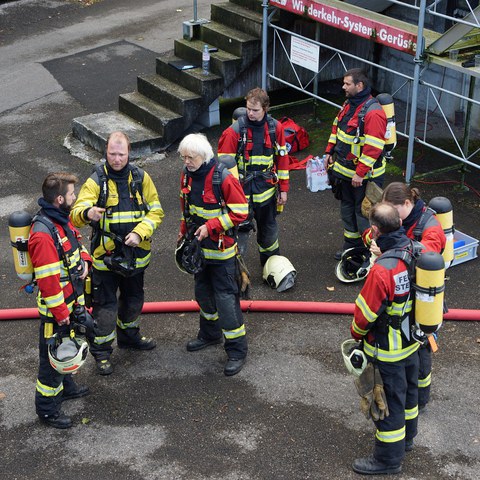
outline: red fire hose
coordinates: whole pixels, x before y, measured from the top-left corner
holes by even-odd
[[[271,301],[253,300],[251,301],[241,301],[241,305],[242,311],[251,312],[271,312],[294,313],[307,313],[328,314],[353,315],[354,309],[354,303],[308,302],[284,301]],[[192,300],[190,301],[179,301],[149,302],[145,303],[143,308],[142,313],[146,314],[153,313],[163,313],[192,312],[199,311],[198,304]],[[0,310],[0,320],[10,320],[33,319],[40,317],[36,308],[22,308],[20,309],[4,309]],[[444,320],[467,321],[480,321],[480,310],[456,309],[451,309],[448,313],[444,315]]]

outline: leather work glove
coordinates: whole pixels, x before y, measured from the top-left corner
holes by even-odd
[[[383,191],[376,183],[372,181],[368,181],[367,183],[365,195],[361,205],[361,209],[362,215],[368,218],[372,206],[382,200]]]
[[[389,411],[385,393],[383,385],[383,381],[379,370],[376,366],[374,369],[375,386],[374,384],[373,394],[374,404],[378,407],[379,415],[379,419],[383,420],[384,418],[389,416]]]
[[[240,290],[240,294],[242,299],[250,299],[250,274],[244,260],[242,256],[238,253],[236,256],[237,263],[238,277],[238,285]]]
[[[375,376],[373,363],[369,362],[362,373],[359,377],[355,379],[355,384],[357,391],[361,398],[360,403],[360,410],[366,417],[368,419],[372,418],[371,411],[373,402],[373,392],[375,384]]]

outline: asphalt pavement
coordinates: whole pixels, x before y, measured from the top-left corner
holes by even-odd
[[[74,427],[62,432],[40,424],[35,414],[34,399],[38,350],[38,320],[0,320],[0,476],[7,479],[30,480],[47,478],[161,480],[262,480],[349,479],[360,478],[351,471],[352,460],[371,453],[375,426],[362,417],[352,377],[345,370],[338,346],[349,336],[350,315],[251,311],[244,313],[250,348],[247,365],[238,375],[228,378],[223,375],[225,356],[222,346],[188,354],[184,344],[197,333],[198,315],[194,312],[168,312],[143,315],[142,332],[157,339],[158,347],[150,352],[134,352],[115,349],[112,359],[116,371],[109,377],[97,376],[91,357],[77,375],[77,382],[90,386],[90,396],[64,403],[64,411],[73,418]],[[152,70],[154,57],[173,48],[173,40],[182,36],[182,21],[193,18],[191,0],[105,0],[88,5],[73,1],[21,0],[0,5],[0,224],[0,307],[2,311],[35,307],[35,299],[18,289],[23,283],[15,276],[7,228],[8,216],[18,208],[34,212],[43,179],[50,171],[67,170],[86,180],[93,167],[63,147],[74,117],[116,108],[117,95],[134,90],[136,75]],[[407,454],[399,479],[477,479],[480,468],[480,327],[478,321],[445,321],[439,337],[440,351],[434,355],[432,398],[427,412],[421,415],[414,451]],[[329,191],[314,193],[307,191],[304,170],[292,171],[288,206],[279,218],[281,249],[298,271],[297,286],[281,295],[264,284],[252,237],[247,259],[252,275],[254,300],[353,303],[361,285],[343,285],[335,279],[333,254],[341,244],[340,208]],[[176,270],[173,255],[180,217],[178,191],[181,161],[173,148],[143,164],[156,183],[166,216],[153,238],[153,259],[146,275],[146,300],[160,310],[167,302],[193,299],[193,278]],[[450,309],[480,310],[478,283],[480,262],[476,259],[449,269],[446,298]],[[441,194],[453,199],[456,227],[473,237],[480,238],[478,215],[480,201],[474,192],[462,193],[443,182],[425,185],[426,198]],[[211,1],[199,1],[199,16],[208,18]],[[204,131],[215,146],[222,128]],[[478,188],[478,172],[466,177]]]

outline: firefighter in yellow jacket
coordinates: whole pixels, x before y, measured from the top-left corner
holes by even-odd
[[[106,161],[104,165],[100,165],[82,187],[71,214],[73,224],[79,227],[89,224],[93,226],[91,251],[93,259],[92,284],[92,295],[93,315],[97,322],[95,337],[91,340],[90,350],[95,358],[99,375],[109,375],[114,371],[110,360],[113,342],[116,336],[118,347],[140,350],[151,350],[157,345],[153,339],[142,336],[139,330],[139,318],[144,302],[144,272],[149,263],[151,254],[151,237],[163,219],[164,213],[151,177],[143,170],[129,162],[130,143],[127,135],[121,132],[113,132],[107,141],[106,150]]]

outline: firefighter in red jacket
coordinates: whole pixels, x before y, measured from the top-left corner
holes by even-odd
[[[416,188],[411,188],[403,182],[392,182],[385,189],[383,195],[383,200],[392,203],[398,211],[408,238],[421,242],[426,251],[430,251],[442,253],[446,244],[446,237],[441,225],[435,216],[433,210],[429,209],[420,196],[420,191]],[[418,401],[420,412],[424,409],[429,400],[431,387],[432,352],[429,342],[426,341],[419,349],[419,358],[420,359],[418,385],[419,389],[418,394]],[[372,253],[380,254],[379,250]]]
[[[237,283],[237,250],[235,229],[248,215],[248,203],[239,182],[223,165],[219,165],[214,156],[212,148],[205,136],[201,134],[189,134],[179,144],[178,151],[185,164],[181,178],[181,206],[183,214],[179,235],[179,241],[186,237],[191,239],[194,235],[200,244],[205,261],[204,267],[195,273],[195,298],[200,308],[200,326],[197,338],[188,342],[186,347],[189,352],[196,351],[221,343],[223,336],[225,341],[224,347],[228,357],[224,370],[224,375],[231,376],[236,374],[243,368],[247,353],[247,338],[240,305],[239,287]]]
[[[75,200],[74,186],[78,180],[75,176],[65,173],[52,173],[47,176],[42,185],[43,197],[38,200],[41,209],[33,221],[28,243],[28,249],[34,269],[34,274],[38,288],[37,304],[41,320],[39,342],[39,366],[35,398],[36,411],[41,421],[52,427],[62,429],[72,427],[72,420],[60,410],[62,400],[83,397],[89,393],[88,387],[75,384],[71,375],[61,375],[49,363],[47,340],[55,334],[62,336],[69,336],[71,328],[70,320],[75,304],[84,305],[83,280],[87,274],[92,261],[87,251],[80,243],[81,236],[69,220],[69,212]],[[51,229],[52,224],[56,229],[60,238]]]
[[[363,216],[361,210],[361,205],[365,196],[367,181],[373,181],[382,186],[385,172],[385,158],[383,153],[387,120],[381,105],[372,97],[368,77],[362,69],[355,68],[347,71],[344,75],[343,82],[343,88],[347,99],[334,121],[330,137],[325,152],[325,160],[330,169],[330,174],[332,186],[335,196],[341,200],[341,216],[344,228],[344,237],[342,249],[335,253],[335,259],[340,260],[343,251],[353,247],[362,246],[361,234],[369,227],[368,219]]]
[[[262,266],[271,255],[279,255],[278,227],[276,218],[277,212],[277,203],[282,208],[287,202],[287,193],[289,189],[289,163],[284,132],[282,124],[267,114],[270,102],[267,92],[259,88],[249,91],[246,97],[246,115],[240,117],[222,133],[218,146],[218,154],[222,162],[239,178],[250,206],[249,219],[240,226],[238,239],[239,251],[244,256],[246,252],[249,233],[254,227],[252,221],[254,217],[257,230],[257,242]]]
[[[369,362],[373,362],[382,376],[389,415],[376,421],[375,445],[373,455],[355,460],[353,467],[355,472],[363,474],[387,474],[400,472],[405,452],[413,448],[413,440],[417,432],[418,408],[417,402],[418,360],[417,350],[420,344],[411,336],[411,328],[414,322],[412,317],[411,282],[406,263],[398,258],[388,258],[389,251],[411,249],[411,241],[404,233],[398,212],[391,204],[380,202],[371,209],[370,218],[374,239],[384,254],[376,260],[355,303],[354,316],[351,327],[351,334],[354,339],[363,341],[363,348]]]

